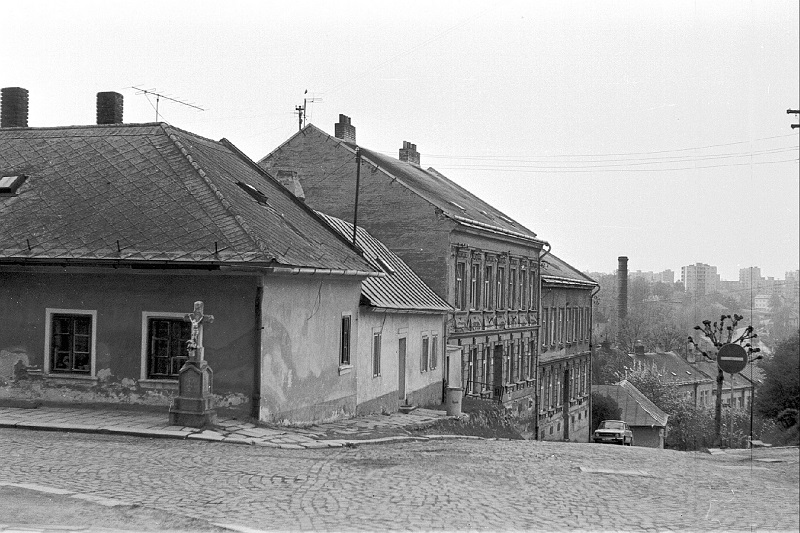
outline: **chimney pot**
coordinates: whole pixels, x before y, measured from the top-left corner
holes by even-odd
[[[0,127],[4,128],[17,127],[28,127],[28,90],[20,87],[8,87],[0,89]]]
[[[97,125],[110,124],[121,124],[123,121],[123,96],[116,92],[99,92],[97,95]]]
[[[339,116],[339,121],[335,125],[335,137],[354,144],[356,143],[356,132],[355,127],[351,125],[351,118],[345,115],[341,114]]]
[[[399,151],[399,160],[413,164],[419,166],[420,164],[420,155],[416,149],[416,144],[411,143],[407,141],[403,141],[402,147]]]

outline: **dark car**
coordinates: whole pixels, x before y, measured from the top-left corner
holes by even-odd
[[[615,443],[623,445],[633,446],[633,434],[629,427],[624,421],[614,420],[603,420],[593,434],[593,439],[595,443]]]

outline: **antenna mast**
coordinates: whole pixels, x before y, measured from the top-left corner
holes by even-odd
[[[139,92],[135,94],[143,94],[146,96],[149,94],[156,96],[156,103],[155,108],[156,116],[155,121],[158,122],[159,120],[159,103],[162,98],[170,101],[202,111],[205,111],[205,109],[193,104],[167,96],[163,94],[155,92],[155,89],[148,90],[133,86],[131,87]]]
[[[305,127],[306,123],[307,115],[307,103],[323,102],[321,97],[307,97],[308,90],[304,90],[304,97],[302,106],[300,105],[295,106],[295,111],[298,116],[298,129],[301,130]]]

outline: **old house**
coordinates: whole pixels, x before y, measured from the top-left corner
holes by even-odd
[[[443,369],[447,365],[444,334],[448,315],[453,309],[425,284],[400,258],[362,228],[356,229],[356,245],[376,270],[385,272],[387,276],[366,278],[362,283],[362,293],[357,320],[359,324],[358,352],[355,363],[357,376],[357,414],[397,411],[403,405],[435,405],[442,402]],[[352,224],[328,215],[319,214],[345,238],[352,239],[354,234]]]
[[[611,399],[615,401],[621,410],[620,419],[626,422],[631,429],[634,437],[634,445],[639,446],[663,449],[668,416],[626,379],[617,384],[593,385],[593,392]]]
[[[593,294],[598,287],[596,282],[553,254],[543,256],[541,270],[541,345],[538,366],[539,385],[538,422],[538,435],[540,440],[567,440],[587,442],[590,436],[591,361],[592,313]]]
[[[650,370],[664,383],[675,387],[680,395],[693,403],[696,407],[707,406],[714,406],[711,402],[712,391],[715,387],[713,379],[694,364],[690,363],[674,352],[645,352],[643,347],[637,353],[628,354],[629,362],[627,366],[630,371]]]
[[[439,295],[456,309],[443,332],[447,343],[461,348],[464,386],[468,395],[495,399],[521,415],[534,419],[539,331],[540,256],[546,243],[533,232],[431,168],[422,168],[416,145],[404,141],[398,159],[358,146],[354,128],[348,116],[340,115],[333,137],[313,125],[305,127],[260,161],[261,166],[296,189],[301,188],[309,205],[316,209],[364,227],[399,256]]]
[[[358,320],[363,281],[372,276],[387,276],[317,215],[226,140],[213,141],[162,123],[122,124],[122,96],[113,92],[98,94],[98,125],[42,128],[27,127],[28,91],[3,89],[0,140],[0,400],[120,404],[166,409],[177,390],[177,373],[187,356],[188,325],[183,319],[198,299],[217,320],[205,328],[203,341],[207,360],[213,371],[213,386],[217,408],[266,421],[304,423],[354,415],[359,402],[355,359],[362,338],[369,338],[370,331],[361,331]]]

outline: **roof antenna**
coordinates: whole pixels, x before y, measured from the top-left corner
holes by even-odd
[[[156,101],[155,110],[156,116],[155,121],[158,122],[160,114],[159,113],[159,103],[161,98],[186,106],[202,111],[205,111],[205,109],[191,103],[176,99],[157,92],[153,89],[148,90],[133,86],[131,87],[139,92],[137,94],[143,94],[146,96],[151,94],[156,97]]]
[[[298,127],[300,131],[305,127],[307,118],[307,104],[312,103],[321,102],[323,101],[322,97],[305,96],[309,94],[307,88],[304,92],[304,97],[302,106],[300,105],[295,106],[295,111],[298,116]]]

